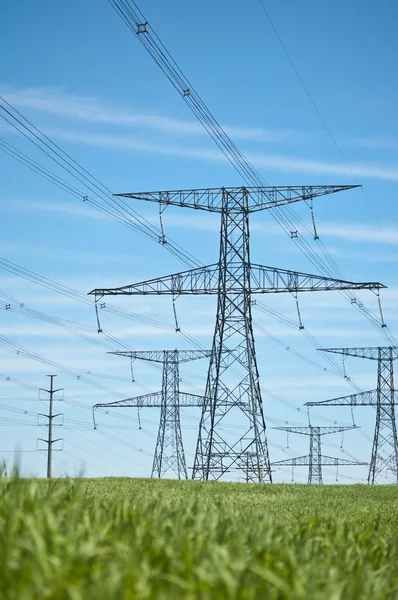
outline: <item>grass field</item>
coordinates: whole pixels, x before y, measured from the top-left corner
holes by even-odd
[[[29,480],[0,478],[0,598],[16,600],[51,599],[91,600],[166,599],[178,598],[255,599],[398,599],[398,488],[391,486],[370,487],[359,486],[254,485],[181,481],[131,479]]]

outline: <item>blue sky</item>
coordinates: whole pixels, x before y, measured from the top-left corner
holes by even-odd
[[[264,4],[292,60],[340,150],[333,143],[288,60],[258,0],[190,3],[175,0],[165,3],[150,1],[139,5],[151,25],[232,139],[272,185],[362,183],[364,188],[318,199],[314,204],[318,233],[348,280],[380,281],[389,287],[381,294],[385,318],[392,335],[396,333],[398,232],[396,199],[398,177],[397,54],[396,28],[398,8],[391,0],[380,7],[368,1],[321,3],[313,1]],[[1,63],[0,94],[113,192],[240,185],[241,181],[139,43],[105,0],[61,3],[15,1],[4,8],[0,26]],[[10,460],[18,448],[25,473],[45,474],[45,456],[36,451],[36,439],[45,433],[36,424],[38,411],[37,388],[47,386],[46,373],[58,373],[57,385],[64,388],[64,451],[55,454],[54,474],[84,472],[88,475],[149,475],[156,438],[158,414],[155,410],[142,411],[143,429],[139,431],[136,409],[98,415],[100,427],[95,433],[91,427],[91,405],[160,389],[162,373],[136,361],[132,384],[129,360],[105,354],[117,348],[113,342],[97,334],[94,308],[2,270],[1,333],[9,342],[1,342],[0,421],[2,436],[0,454]],[[94,288],[118,286],[179,271],[182,266],[160,245],[135,233],[51,184],[5,154],[0,152],[2,183],[0,194],[0,257],[85,294]],[[282,324],[259,310],[254,311],[256,343],[262,386],[282,400],[263,395],[268,423],[271,461],[308,453],[307,440],[287,438],[270,427],[307,422],[303,402],[353,393],[352,387],[325,362],[298,328],[294,298],[282,295],[257,299],[291,320]],[[300,308],[305,328],[324,347],[385,345],[382,329],[376,329],[338,293],[319,293],[300,296]],[[171,299],[118,297],[111,304],[168,325],[163,330],[101,311],[102,328],[133,349],[190,348],[186,339],[175,333]],[[217,216],[169,207],[163,214],[165,232],[205,264],[217,261],[219,221]],[[251,217],[253,262],[314,273],[314,268],[266,212]],[[211,343],[215,314],[215,298],[185,298],[176,301],[180,327],[205,347]],[[355,411],[355,421],[364,431],[345,434],[343,452],[339,435],[325,439],[324,454],[369,460],[375,411],[366,408]],[[352,358],[346,362],[347,373],[365,390],[376,387],[376,364]],[[46,314],[82,324],[90,342],[48,322],[32,319],[18,306],[22,303]],[[41,156],[25,139],[10,132],[0,121],[0,137],[65,178],[65,173]],[[182,366],[182,389],[203,392],[206,360]],[[199,414],[195,409],[185,409],[182,419],[188,466],[192,464]],[[312,419],[314,424],[352,423],[349,409],[316,410]],[[29,358],[12,343],[68,368],[70,374]],[[157,206],[134,203],[134,207],[154,225],[159,225]],[[340,469],[343,482],[366,479],[367,468]],[[369,291],[359,296],[378,318],[377,297]],[[309,207],[295,205],[295,213],[311,227]],[[276,481],[289,480],[292,473],[280,470],[275,475]],[[296,469],[296,481],[306,481],[306,469]],[[325,481],[334,482],[335,473],[325,471]],[[279,345],[264,333],[264,329],[280,340]],[[12,310],[4,310],[10,295]],[[293,354],[293,350],[306,357],[311,363]]]

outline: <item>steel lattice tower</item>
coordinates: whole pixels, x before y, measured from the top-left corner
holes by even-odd
[[[179,387],[179,364],[209,356],[211,351],[193,350],[180,351],[176,350],[164,350],[162,351],[125,351],[111,352],[111,354],[152,362],[163,364],[162,385],[162,391],[110,403],[100,403],[93,406],[93,418],[95,409],[100,407],[113,408],[140,407],[161,407],[160,421],[152,469],[151,476],[160,478],[169,472],[173,472],[179,479],[187,478],[187,470],[180,423],[180,406],[203,406],[203,397],[197,395],[180,392]]]
[[[344,357],[351,356],[375,360],[378,364],[377,387],[376,389],[328,400],[321,402],[307,402],[306,406],[376,406],[376,419],[368,479],[368,484],[375,484],[383,468],[389,469],[393,472],[398,484],[398,441],[395,414],[395,395],[393,371],[393,361],[398,358],[398,347],[384,347],[344,348],[322,349],[321,351],[343,354]]]
[[[253,293],[270,293],[352,289],[378,289],[384,286],[378,283],[357,283],[269,267],[251,263],[249,239],[249,213],[272,208],[348,189],[357,186],[282,186],[248,188],[244,187],[117,194],[123,197],[221,213],[221,227],[219,260],[216,264],[117,288],[92,290],[97,301],[105,295],[164,294],[175,296],[183,294],[216,294],[218,299],[216,321],[192,478],[204,480],[217,479],[233,471],[243,471],[250,481],[262,482],[272,480],[253,331],[251,310]],[[243,430],[226,438],[225,427],[231,422],[236,424],[237,420]]]
[[[322,475],[322,465],[335,466],[366,465],[367,463],[326,456],[321,453],[321,436],[334,433],[342,432],[348,430],[355,429],[355,426],[351,426],[322,427],[309,425],[304,427],[278,427],[272,428],[298,434],[310,436],[310,448],[309,455],[273,462],[273,466],[309,466],[308,484],[316,483],[323,484]]]

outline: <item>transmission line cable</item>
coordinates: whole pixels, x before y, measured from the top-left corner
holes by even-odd
[[[92,193],[93,197],[83,194],[79,197],[111,217],[153,240],[159,242],[162,232],[152,224],[124,201],[112,194],[110,190],[73,159],[48,137],[36,127],[9,103],[0,95],[0,117],[38,149]],[[3,143],[0,148],[26,164],[48,179],[52,179],[64,188],[69,185],[47,170],[29,159],[11,146]],[[184,264],[189,267],[202,265],[190,254],[168,237],[167,244],[163,244],[169,252]],[[74,186],[69,186],[69,190],[75,197],[78,190]]]
[[[280,44],[302,87],[309,100],[338,153],[357,183],[360,183],[356,175],[341,149],[341,148],[322,115],[302,77],[297,68],[274,23],[265,7],[263,0],[258,0],[258,1]],[[386,234],[374,208],[365,190],[361,187],[362,192],[373,214],[373,216],[383,234],[395,257],[398,258],[398,254]]]

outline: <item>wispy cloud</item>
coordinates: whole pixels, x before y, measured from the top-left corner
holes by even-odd
[[[398,151],[398,139],[391,136],[370,136],[368,137],[355,137],[347,139],[348,138],[343,139],[343,143],[347,146],[352,146],[375,150]]]
[[[92,208],[89,204],[68,204],[64,202],[46,202],[42,201],[15,199],[13,198],[0,203],[0,213],[8,213],[10,204],[12,203],[13,208],[22,208],[24,211],[29,210],[35,211],[39,210],[47,212],[49,211],[85,217],[92,219],[107,220],[108,217]]]
[[[49,134],[57,138],[96,147],[103,147],[115,150],[129,150],[211,161],[225,162],[227,159],[218,151],[189,146],[166,144],[162,141],[156,142],[143,141],[135,137],[82,132],[57,128],[49,130]],[[365,178],[398,181],[398,165],[377,165],[370,163],[360,163],[352,164],[351,169],[343,164],[316,160],[257,153],[247,153],[247,157],[255,166],[279,171],[312,174],[342,176],[352,178],[352,170],[359,178]]]
[[[13,105],[63,117],[67,119],[84,121],[86,123],[133,127],[146,128],[169,134],[184,135],[206,135],[202,125],[192,120],[176,118],[158,114],[150,114],[105,101],[96,97],[67,92],[63,87],[47,87],[18,89],[3,84],[0,88],[0,93]],[[259,128],[227,124],[223,124],[223,128],[235,139],[262,142],[282,143],[289,142],[300,142],[312,140],[317,137],[322,139],[318,131],[301,131],[290,129]],[[365,137],[351,136],[345,136],[341,138],[341,145],[380,150],[398,150],[398,140],[390,135],[370,135]]]
[[[117,150],[127,150],[160,154],[210,161],[226,161],[225,157],[219,151],[199,147],[199,137],[205,137],[205,132],[199,123],[189,120],[179,119],[161,115],[143,113],[108,104],[97,98],[65,93],[62,89],[46,88],[16,89],[4,86],[0,90],[8,101],[20,108],[26,108],[76,121],[83,121],[87,126],[91,124],[130,127],[135,129],[134,135],[123,135],[106,132],[74,130],[69,127],[50,130],[46,128],[47,133],[60,139],[67,140],[77,143]],[[299,156],[290,156],[252,152],[246,154],[255,167],[294,173],[328,175],[352,178],[353,171],[360,178],[398,181],[398,164],[390,164],[382,162],[352,162],[349,168],[345,163],[321,160]],[[225,130],[235,139],[250,142],[270,143],[300,141],[314,137],[314,132],[303,132],[287,130],[275,130],[232,125],[224,125]],[[358,146],[392,148],[398,145],[398,141],[391,137],[364,137],[364,145],[360,139],[353,139],[352,143]],[[151,140],[141,135],[143,130],[153,130],[156,134],[179,135],[179,143],[173,144],[167,143],[164,136],[160,135],[160,139]],[[193,145],[193,138],[198,138],[196,145]]]
[[[177,119],[157,114],[148,114],[138,111],[128,110],[119,106],[113,106],[97,98],[73,94],[67,94],[60,88],[39,88],[17,89],[5,87],[0,89],[0,93],[12,104],[21,108],[27,108],[60,116],[70,119],[83,121],[88,124],[92,123],[130,127],[144,127],[168,134],[204,136],[206,132],[200,124],[190,120]],[[294,139],[298,141],[309,137],[308,133],[290,130],[255,128],[224,125],[225,130],[234,138],[262,142],[283,142]]]
[[[322,235],[358,242],[368,242],[387,243],[398,244],[398,227],[392,225],[383,227],[383,229],[376,227],[372,224],[360,223],[326,223],[322,225]]]
[[[352,180],[352,172],[359,178],[376,179],[398,181],[398,165],[391,165],[377,164],[365,162],[357,163],[351,163],[350,167],[344,164],[340,163],[321,161],[313,159],[306,159],[290,157],[255,154],[248,154],[248,158],[254,162],[259,167],[265,167],[277,170],[305,173],[328,175],[345,176]]]
[[[340,222],[324,222],[319,227],[319,233],[323,236],[355,242],[367,242],[398,245],[398,227],[392,226],[377,227],[366,223]],[[28,210],[61,213],[92,219],[107,220],[108,217],[84,204],[69,204],[62,202],[47,202],[32,200],[18,200],[13,200],[13,205],[19,207],[25,211]],[[189,216],[175,214],[164,218],[167,227],[212,231],[219,231],[219,218],[203,213],[193,219]],[[349,258],[366,260],[368,262],[396,262],[398,258],[391,255],[376,256],[372,254],[361,253],[356,255],[350,254]],[[250,230],[263,232],[266,226],[267,235],[286,235],[277,224],[271,223],[266,224],[253,222]],[[151,224],[158,225],[158,217],[149,212],[145,217]],[[346,253],[339,249],[329,247],[328,250],[333,254],[347,257]],[[7,210],[7,202],[0,206],[0,212]],[[318,252],[322,254],[322,248],[318,248]]]

